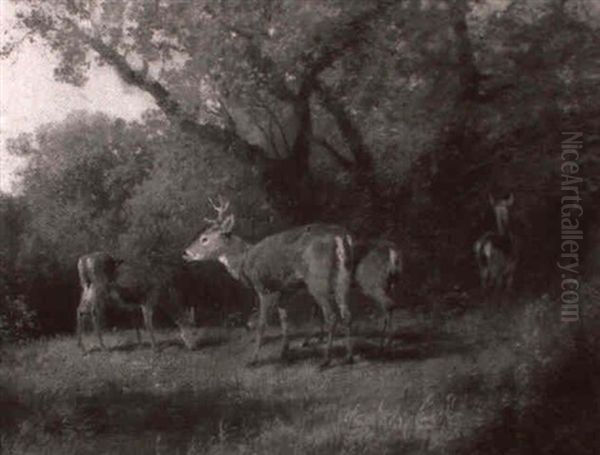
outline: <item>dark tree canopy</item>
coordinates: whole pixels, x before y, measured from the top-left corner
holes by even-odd
[[[435,2],[417,0],[364,2],[334,0],[316,3],[273,1],[228,2],[212,0],[178,2],[156,1],[17,1],[21,29],[18,33],[47,44],[61,57],[54,74],[59,80],[80,85],[86,82],[92,62],[113,67],[125,82],[151,95],[166,118],[196,139],[217,144],[223,151],[259,164],[269,197],[292,219],[313,218],[337,198],[333,194],[315,206],[315,197],[332,183],[368,206],[398,194],[398,181],[422,155],[433,155],[436,163],[454,146],[456,153],[473,160],[471,147],[508,148],[503,139],[525,129],[538,129],[557,116],[568,113],[597,115],[598,104],[589,95],[598,88],[593,64],[598,48],[598,13],[591,0],[514,0],[509,2],[450,0]],[[526,103],[528,108],[512,112],[515,103]]]

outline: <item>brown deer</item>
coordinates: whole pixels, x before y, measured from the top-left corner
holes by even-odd
[[[269,236],[253,245],[232,234],[235,219],[233,214],[223,216],[230,205],[221,198],[219,206],[211,201],[219,216],[211,223],[185,251],[183,258],[188,261],[218,260],[225,266],[231,275],[253,289],[259,300],[259,315],[256,331],[256,345],[250,364],[256,363],[263,339],[269,307],[274,306],[278,309],[282,331],[281,357],[286,358],[289,348],[287,310],[279,304],[282,293],[304,285],[321,309],[328,332],[328,339],[323,367],[330,363],[333,338],[339,315],[346,331],[347,345],[346,363],[352,362],[351,319],[348,303],[348,293],[351,279],[352,259],[352,239],[346,229],[337,225],[313,224],[302,226]]]
[[[389,328],[390,337],[393,331],[392,322],[393,311],[397,308],[397,304],[390,295],[393,288],[403,269],[403,263],[401,251],[392,241],[375,240],[358,244],[355,248],[355,259],[356,267],[353,274],[353,285],[365,296],[377,304],[382,316],[382,323],[380,348],[382,349],[389,344],[391,338],[386,336],[386,332]],[[303,343],[304,346],[308,345],[313,335],[308,334]],[[322,328],[314,333],[319,340],[322,336]],[[313,321],[318,318],[318,312],[314,311],[312,317]]]
[[[494,212],[496,223],[496,231],[489,231],[483,234],[474,244],[474,251],[480,273],[481,286],[484,292],[489,290],[494,291],[511,291],[518,258],[517,242],[511,228],[509,212],[514,202],[514,196],[511,192],[507,197],[496,199],[490,194],[489,201]]]
[[[365,253],[358,261],[354,276],[356,283],[363,294],[376,302],[382,314],[381,342],[380,347],[382,349],[389,344],[393,332],[392,321],[393,312],[397,305],[390,295],[393,287],[402,271],[403,263],[401,251],[393,242],[378,240],[367,244]],[[386,337],[386,332],[389,328],[390,337]]]
[[[180,335],[187,348],[192,349],[195,343],[191,331],[193,324],[191,320],[193,313],[184,311],[178,304],[173,288],[141,278],[145,275],[131,265],[121,265],[123,261],[114,258],[106,252],[95,252],[80,257],[78,261],[78,270],[82,292],[80,301],[77,311],[77,337],[79,347],[85,352],[82,338],[85,319],[91,317],[95,333],[98,338],[101,349],[106,350],[102,335],[102,321],[108,307],[111,306],[132,313],[138,343],[142,343],[137,321],[138,311],[141,309],[146,329],[149,333],[153,349],[157,349],[153,326],[153,314],[156,307],[161,303],[169,302],[165,309],[180,329]]]

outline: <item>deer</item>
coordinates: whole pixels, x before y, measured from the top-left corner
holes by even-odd
[[[348,302],[352,265],[352,237],[346,229],[338,225],[315,223],[294,228],[265,237],[257,243],[252,244],[233,234],[235,219],[234,213],[224,216],[230,203],[219,196],[219,203],[208,201],[217,212],[217,219],[206,219],[210,224],[184,251],[183,257],[184,261],[201,261],[216,260],[222,263],[231,275],[252,289],[258,300],[259,311],[254,352],[248,365],[256,365],[262,344],[269,310],[272,306],[278,310],[282,334],[280,358],[285,361],[289,353],[288,323],[287,310],[281,303],[281,295],[304,286],[317,303],[322,313],[328,334],[324,358],[320,365],[323,369],[330,364],[333,338],[339,319],[343,325],[346,333],[346,352],[345,363],[353,363],[351,331],[351,315]]]
[[[510,291],[513,285],[514,275],[518,259],[517,241],[512,231],[509,213],[514,201],[514,196],[511,192],[508,196],[496,199],[490,194],[488,195],[490,204],[493,210],[496,222],[496,231],[489,231],[483,234],[474,244],[474,250],[480,274],[481,289],[485,292],[490,291]]]
[[[393,332],[393,311],[397,308],[397,304],[390,295],[403,269],[403,258],[400,249],[391,241],[378,240],[367,243],[366,251],[359,261],[354,274],[356,283],[362,293],[376,303],[381,313],[382,325],[380,334],[381,340],[380,347],[381,351],[390,343]],[[389,336],[386,335],[386,330],[389,330]]]
[[[376,304],[381,314],[380,349],[382,351],[389,345],[393,331],[392,323],[393,312],[398,306],[391,296],[392,291],[403,270],[403,258],[400,248],[394,243],[390,241],[377,239],[359,243],[355,248],[355,262],[356,266],[353,272],[353,286],[366,297]],[[316,335],[318,339],[322,338],[322,327],[313,335],[309,334],[303,341],[303,346],[308,346],[312,337]],[[312,318],[314,322],[318,317],[318,311],[313,311]]]
[[[138,310],[141,310],[146,330],[149,334],[153,351],[157,349],[153,326],[153,316],[155,308],[164,301],[174,304],[170,306],[163,305],[180,330],[180,336],[187,348],[192,350],[195,344],[191,329],[194,325],[193,319],[194,315],[193,311],[188,312],[179,306],[172,287],[168,287],[142,279],[142,274],[131,265],[127,264],[123,265],[123,260],[117,259],[105,251],[98,251],[81,256],[78,260],[77,267],[82,290],[79,304],[77,310],[77,338],[78,346],[86,353],[83,343],[83,336],[85,320],[91,318],[95,334],[98,339],[101,351],[107,350],[102,337],[102,324],[107,308],[111,306],[132,313],[138,344],[141,344],[141,337],[137,321]]]

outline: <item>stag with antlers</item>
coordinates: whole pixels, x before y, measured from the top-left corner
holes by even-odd
[[[517,242],[511,228],[509,212],[514,202],[514,197],[512,193],[507,197],[495,199],[490,193],[489,202],[494,212],[496,223],[496,231],[489,231],[483,234],[474,244],[474,251],[480,273],[481,286],[484,291],[493,290],[499,291],[512,289],[513,281],[518,258],[517,251]]]
[[[350,235],[342,226],[323,224],[310,224],[272,235],[253,245],[232,234],[235,219],[233,214],[224,216],[230,204],[221,198],[218,204],[211,202],[218,215],[190,246],[185,251],[183,258],[188,261],[216,260],[221,262],[232,276],[252,288],[259,299],[259,316],[256,331],[256,344],[250,364],[256,363],[262,344],[269,307],[277,306],[282,330],[281,358],[287,357],[289,348],[287,312],[283,306],[279,305],[281,294],[300,286],[306,287],[321,309],[328,333],[328,340],[322,367],[329,364],[334,333],[339,317],[345,329],[347,350],[346,362],[352,362],[351,319],[348,303],[348,293],[351,279],[352,261],[352,240]]]

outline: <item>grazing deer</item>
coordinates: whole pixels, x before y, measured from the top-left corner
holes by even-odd
[[[397,279],[402,271],[403,263],[400,249],[393,242],[379,240],[368,244],[366,252],[358,262],[355,273],[355,280],[362,293],[377,303],[382,314],[381,345],[381,350],[391,341],[386,335],[386,331],[389,327],[390,338],[393,333],[392,320],[393,312],[396,307],[396,303],[390,296],[391,291]]]
[[[219,260],[233,277],[240,280],[253,289],[259,300],[259,316],[256,331],[256,345],[250,364],[256,363],[263,339],[269,307],[277,306],[282,332],[281,358],[286,358],[289,348],[287,310],[279,304],[281,294],[300,286],[305,286],[320,307],[328,332],[328,340],[322,367],[330,364],[332,342],[339,315],[346,330],[347,344],[346,362],[352,362],[351,317],[348,305],[348,293],[351,279],[352,259],[351,237],[345,229],[337,225],[313,224],[302,226],[269,236],[253,245],[232,234],[235,219],[233,214],[224,216],[229,204],[221,199],[219,205],[210,201],[219,216],[214,220],[207,220],[211,223],[185,251],[183,258],[188,261]]]
[[[128,312],[132,312],[138,343],[142,343],[137,320],[137,311],[141,309],[146,329],[149,333],[153,349],[157,349],[153,327],[153,316],[154,310],[164,299],[175,305],[168,306],[167,311],[180,329],[180,335],[186,346],[191,350],[195,344],[189,329],[193,326],[191,319],[192,313],[186,312],[177,304],[173,289],[150,282],[141,278],[142,275],[131,266],[119,266],[123,261],[114,258],[106,252],[96,252],[80,257],[78,261],[78,270],[82,292],[80,301],[77,311],[77,335],[79,347],[85,352],[82,338],[85,318],[91,317],[95,333],[98,338],[101,349],[106,350],[102,337],[102,320],[109,305]]]
[[[385,335],[389,328],[390,337],[393,332],[392,321],[393,312],[397,305],[390,295],[393,287],[403,269],[403,264],[401,251],[392,241],[376,240],[357,245],[355,249],[355,255],[356,267],[353,274],[353,284],[358,287],[361,293],[376,303],[382,315],[381,343],[380,348],[382,349],[389,344],[390,338]],[[311,338],[310,334],[304,339],[303,346],[308,345]],[[316,335],[320,339],[322,335],[322,330],[317,330]],[[312,316],[313,321],[319,316],[315,310]]]
[[[489,231],[482,235],[474,244],[474,250],[480,273],[481,286],[484,291],[491,290],[511,290],[518,258],[517,243],[514,235],[511,229],[509,211],[514,202],[514,197],[512,193],[508,197],[496,199],[490,194],[489,201],[494,213],[496,221],[496,231]]]

